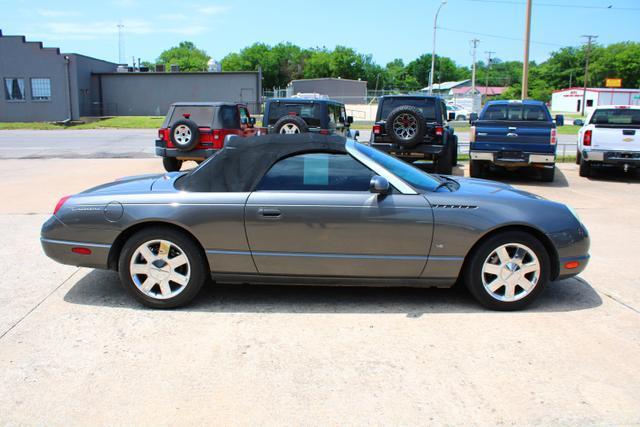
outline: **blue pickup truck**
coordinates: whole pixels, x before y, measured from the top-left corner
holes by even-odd
[[[521,101],[489,101],[484,107],[479,116],[475,114],[470,115],[471,128],[470,143],[470,176],[480,178],[484,177],[489,167],[496,166],[512,169],[524,167],[540,168],[542,181],[551,182],[554,178],[557,135],[556,134],[556,125],[563,125],[563,115],[556,116],[555,122],[545,104],[540,101],[525,100]]]

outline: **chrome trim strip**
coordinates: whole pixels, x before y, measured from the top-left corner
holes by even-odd
[[[40,237],[41,242],[45,243],[58,244],[72,246],[83,246],[101,248],[111,248],[111,245],[107,244],[90,243],[84,242],[78,242],[61,240],[49,239]]]
[[[431,261],[463,261],[464,259],[464,257],[457,257],[437,256],[430,256],[429,259]]]
[[[476,160],[488,160],[493,161],[494,157],[492,152],[470,152],[471,159]]]
[[[378,259],[382,260],[386,259],[399,260],[427,260],[428,256],[410,256],[388,255],[343,254],[329,253],[305,253],[283,252],[277,252],[259,251],[255,252],[245,251],[217,250],[206,250],[207,254],[241,255],[265,256],[288,257],[330,258],[349,259]]]
[[[371,169],[379,175],[385,178],[397,189],[403,194],[414,195],[419,194],[411,187],[402,180],[393,174],[385,168],[367,156],[359,152],[353,144],[359,143],[350,139],[347,139],[345,146],[348,153],[366,166]]]

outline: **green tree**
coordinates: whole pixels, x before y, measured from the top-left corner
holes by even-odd
[[[180,71],[207,71],[207,63],[210,58],[204,50],[199,49],[191,42],[187,41],[179,42],[179,45],[166,50],[161,53],[156,62],[165,64],[167,68],[171,65],[176,64],[180,67]]]

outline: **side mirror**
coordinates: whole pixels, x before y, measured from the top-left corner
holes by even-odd
[[[378,175],[376,175],[371,178],[370,185],[370,192],[382,195],[387,195],[390,191],[390,185],[387,179]]]
[[[448,112],[447,119],[449,121],[455,121],[455,112]]]
[[[471,113],[470,112],[469,119],[470,125],[478,120],[478,114],[476,113]]]
[[[354,120],[353,116],[347,116],[347,122],[348,124],[352,124]]]
[[[249,122],[251,125],[255,125],[256,123],[256,119],[253,117],[252,116],[249,120]]]
[[[573,121],[573,125],[578,126],[584,126],[584,121],[581,119],[576,119],[574,120]]]
[[[564,126],[564,116],[560,114],[559,114],[555,116],[556,127],[557,126]]]
[[[224,143],[223,145],[226,146],[231,142],[232,142],[237,139],[241,137],[240,136],[236,134],[230,134],[225,136]]]
[[[240,121],[242,125],[247,125],[249,122],[250,121],[246,118],[241,118],[241,120]]]

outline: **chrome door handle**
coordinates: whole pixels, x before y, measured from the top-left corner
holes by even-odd
[[[510,137],[517,137],[518,135],[518,134],[514,132],[510,132],[505,136]]]
[[[277,218],[281,217],[282,214],[280,210],[275,208],[259,208],[258,211],[259,215],[266,218]]]

